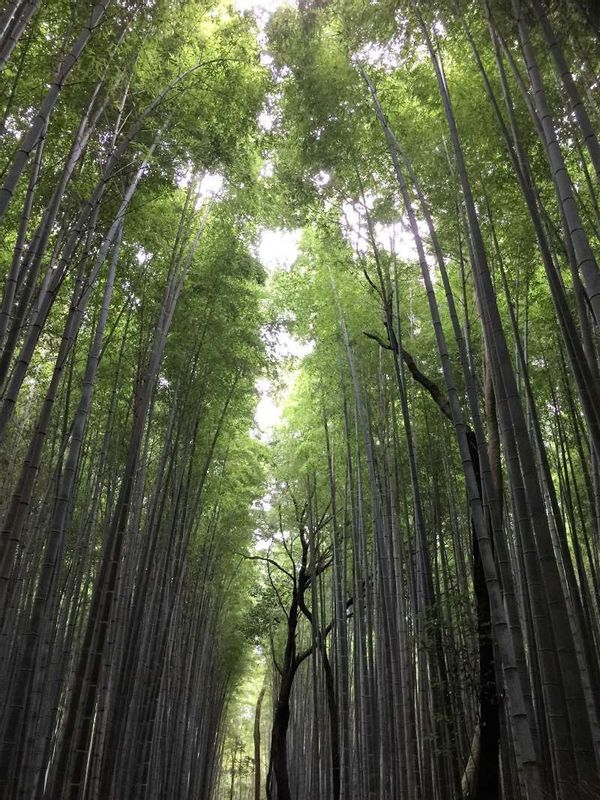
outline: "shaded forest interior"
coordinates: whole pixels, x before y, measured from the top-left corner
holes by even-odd
[[[0,17],[0,800],[598,800],[600,795],[600,7],[596,0],[229,0],[3,0]]]

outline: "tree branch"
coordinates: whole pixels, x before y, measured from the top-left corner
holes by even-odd
[[[264,562],[272,565],[278,569],[288,577],[294,582],[294,576],[287,570],[281,566],[278,562],[273,559],[269,557],[254,555],[249,555],[247,554],[243,556],[248,560],[251,560]]]
[[[452,416],[449,402],[447,398],[435,382],[428,378],[419,368],[414,358],[409,352],[402,348],[401,353],[404,362],[415,380],[427,391],[442,413],[446,418],[452,421]],[[398,352],[397,344],[394,348],[389,342],[385,342],[378,334],[365,331],[363,331],[364,335],[378,343],[380,347]]]
[[[312,643],[311,646],[300,653],[296,655],[294,665],[295,670],[299,667],[301,663],[311,655],[314,649]],[[331,620],[322,631],[319,631],[319,637],[323,643],[327,636],[332,630],[336,620]],[[309,621],[313,618],[302,600],[299,604],[302,611]],[[346,609],[349,609],[353,604],[353,597],[349,597],[346,602]]]

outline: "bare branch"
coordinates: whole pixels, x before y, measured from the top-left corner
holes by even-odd
[[[268,556],[250,555],[247,554],[243,556],[248,560],[259,561],[264,562],[270,564],[275,567],[283,573],[293,581],[295,580],[293,575],[276,561]]]
[[[449,402],[447,398],[435,382],[426,376],[419,368],[413,356],[402,347],[401,354],[404,362],[415,380],[425,388],[442,413],[452,422],[452,416]],[[397,343],[394,348],[389,342],[385,342],[378,334],[365,331],[363,331],[364,335],[378,343],[380,347],[398,352]]]

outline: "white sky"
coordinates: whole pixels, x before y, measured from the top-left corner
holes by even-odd
[[[257,16],[264,14],[270,15],[281,6],[290,3],[285,0],[257,0],[235,0],[234,5],[237,10],[242,13],[246,11],[253,11]]]
[[[203,198],[216,196],[222,191],[224,184],[224,177],[219,173],[205,173],[201,180],[198,193]]]
[[[260,233],[257,256],[259,260],[271,275],[278,270],[289,270],[298,257],[301,229],[292,230],[280,229],[265,229]],[[288,374],[286,378],[283,390],[277,394],[273,382],[267,378],[260,378],[257,382],[259,398],[255,414],[256,435],[268,442],[271,438],[275,428],[281,419],[283,404],[293,385],[294,374]],[[276,333],[275,341],[271,340],[276,357],[280,360],[290,357],[301,358],[313,349],[312,343],[304,343],[282,328]]]
[[[292,230],[278,229],[265,229],[260,234],[258,250],[258,257],[263,266],[271,273],[279,269],[288,271],[298,256],[300,239],[302,233],[301,229]]]
[[[265,229],[260,234],[256,256],[268,272],[272,274],[278,270],[289,270],[298,256],[301,230]],[[283,390],[276,394],[273,382],[266,378],[260,378],[257,382],[259,398],[255,414],[256,435],[265,440],[270,440],[277,425],[281,419],[283,404],[293,385],[294,375],[289,373]],[[294,0],[234,0],[235,7],[240,13],[253,12],[259,29],[259,41],[262,46],[261,62],[267,66],[273,61],[266,49],[265,27],[270,17],[282,5],[295,5]],[[416,254],[412,237],[402,224],[383,225],[378,222],[375,227],[375,235],[379,246],[396,253],[399,257],[409,260],[416,260]],[[343,223],[345,222],[345,236],[358,252],[364,252],[370,247],[366,235],[366,226],[363,215],[355,205],[346,202],[343,208]],[[300,359],[313,349],[314,343],[303,343],[284,329],[277,333],[274,347],[277,358],[283,360],[291,355]],[[273,103],[265,105],[259,117],[259,124],[263,130],[270,131],[276,121],[276,100],[274,109]],[[385,61],[386,54],[371,45],[358,56],[369,63]],[[210,179],[218,176],[207,176],[201,188],[208,194],[218,193],[223,185]],[[314,179],[316,187],[324,187],[329,181],[330,175],[322,171]],[[273,163],[267,160],[260,171],[263,178],[273,175]],[[393,53],[392,66],[396,66],[399,54]]]
[[[268,440],[272,437],[274,429],[280,421],[282,412],[281,405],[274,398],[272,393],[273,389],[271,381],[265,378],[260,378],[257,382],[256,386],[259,394],[259,400],[255,412],[254,418],[258,437]]]
[[[284,386],[278,391],[272,381],[267,378],[260,378],[256,385],[259,395],[259,400],[256,408],[254,420],[257,429],[256,434],[260,438],[268,442],[272,437],[275,429],[281,420],[283,407],[293,388],[298,370],[293,370],[284,374]],[[291,356],[300,359],[312,351],[315,342],[303,342],[286,331],[282,331],[277,335],[276,352],[280,359]]]
[[[405,224],[400,221],[389,224],[374,222],[374,237],[378,246],[390,252],[394,252],[399,258],[409,261],[417,260],[417,253],[412,235]],[[372,250],[368,235],[368,228],[362,204],[347,201],[342,204],[342,212],[341,223],[344,236],[357,252],[363,254]],[[372,207],[374,198],[367,198],[369,211]]]
[[[265,52],[266,38],[265,29],[271,15],[280,7],[286,5],[295,5],[295,0],[234,0],[234,6],[238,12],[242,13],[247,12],[252,12],[256,20],[258,27],[258,41],[263,47],[263,51],[261,54],[261,62],[266,65],[270,64],[272,60],[271,56]]]
[[[278,270],[289,270],[297,259],[302,229],[264,229],[260,235],[256,256],[271,275]],[[272,382],[266,378],[259,379],[257,383],[259,398],[255,414],[256,435],[268,442],[272,438],[274,431],[281,419],[283,405],[293,386],[295,376],[293,372],[287,376],[283,390],[277,393]],[[375,223],[375,236],[380,247],[397,254],[399,258],[414,261],[418,259],[412,236],[403,223],[399,222],[387,225]],[[347,202],[343,208],[343,224],[345,228],[345,235],[357,252],[363,253],[370,249],[364,216],[356,205]],[[301,341],[284,329],[278,331],[273,345],[276,357],[281,360],[291,356],[301,359],[313,349],[314,343]]]

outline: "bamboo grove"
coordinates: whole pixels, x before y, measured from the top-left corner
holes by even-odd
[[[0,798],[30,800],[263,800],[591,800],[600,796],[600,142],[600,12],[587,0],[337,0],[262,8],[241,0],[7,0],[0,9],[0,251],[2,275],[0,322]],[[270,437],[257,430],[256,406],[266,380],[284,411]],[[278,233],[288,266],[268,269],[261,262],[268,231]],[[295,231],[297,254],[282,231]]]

